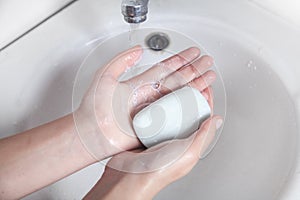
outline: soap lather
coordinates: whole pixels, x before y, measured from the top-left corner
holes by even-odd
[[[144,146],[148,148],[165,141],[176,139],[182,139],[188,137],[195,132],[204,121],[210,117],[211,111],[209,104],[203,95],[197,90],[191,87],[186,86],[169,94],[154,102],[136,114],[133,120],[133,126],[137,136]]]

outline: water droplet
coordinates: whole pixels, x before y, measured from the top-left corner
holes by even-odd
[[[136,91],[133,93],[132,102],[135,107],[138,103],[138,99],[137,101],[138,98],[138,95]]]
[[[248,60],[247,67],[250,68],[252,66],[253,62],[251,59],[249,62]]]
[[[154,82],[156,83],[152,84],[152,86],[155,90],[159,89],[160,85],[160,82]]]

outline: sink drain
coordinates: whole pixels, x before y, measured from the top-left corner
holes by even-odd
[[[164,33],[158,32],[160,33],[154,33],[147,37],[146,42],[147,46],[151,49],[155,51],[159,51],[163,50],[169,46],[170,42],[169,37]]]

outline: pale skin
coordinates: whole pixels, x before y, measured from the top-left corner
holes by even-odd
[[[215,131],[220,128],[222,121],[221,117],[215,116],[206,121],[200,129],[196,132],[191,145],[183,155],[174,163],[171,166],[159,169],[153,172],[139,174],[122,172],[106,166],[103,176],[87,195],[84,199],[89,200],[103,199],[108,200],[121,199],[128,200],[151,199],[161,190],[169,184],[181,178],[190,172],[197,163],[202,154],[206,149],[213,139],[215,134]],[[177,148],[185,142],[184,140],[178,140],[166,148],[171,151]],[[126,153],[118,154],[109,161],[112,162],[117,159],[131,159]],[[151,151],[151,148],[144,151]],[[137,157],[133,159],[139,159],[139,155]]]
[[[132,66],[142,55],[142,48],[137,46],[119,55],[107,65],[98,70],[92,83],[79,108],[73,113],[49,123],[16,135],[0,140],[0,199],[17,199],[25,196],[63,178],[100,160],[116,155],[111,161],[121,156],[124,151],[143,147],[138,139],[132,135],[125,134],[113,120],[114,114],[111,105],[113,97],[105,94],[113,89],[125,91],[123,97],[127,99],[128,115],[131,116],[138,112],[141,108],[173,90],[182,87],[187,84],[197,89],[205,96],[212,107],[212,92],[210,86],[216,78],[214,71],[208,71],[214,61],[208,56],[201,56],[198,48],[190,48],[164,61],[137,77],[122,83],[118,82],[118,78],[127,68]],[[148,199],[152,198],[156,193],[170,183],[185,175],[197,162],[201,153],[206,147],[213,137],[215,131],[220,125],[222,121],[220,117],[215,116],[205,122],[198,132],[192,144],[181,159],[168,168],[162,169],[152,173],[138,174],[123,173],[107,167],[102,178],[85,198],[88,199],[114,199],[120,193],[129,199],[130,187],[145,182],[145,187],[141,188]],[[155,81],[162,81],[161,90],[159,94],[149,87],[137,88],[129,88],[128,86],[141,81],[148,83]],[[102,99],[93,106],[99,127],[92,126],[90,112],[91,97]],[[137,94],[136,99],[131,97],[132,90],[136,90]],[[182,172],[181,167],[188,165],[190,169]],[[89,146],[95,141],[102,145]],[[99,87],[99,77],[101,77],[101,87]],[[141,94],[150,98],[140,98]],[[78,118],[81,124],[79,131],[78,124]],[[102,123],[105,119],[108,123]]]

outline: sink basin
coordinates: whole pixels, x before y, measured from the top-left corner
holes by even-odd
[[[214,86],[216,110],[215,112],[225,117],[225,124],[218,142],[210,153],[200,161],[190,174],[181,180],[169,186],[158,194],[156,199],[207,199],[211,200],[252,199],[286,200],[300,198],[300,192],[296,188],[300,186],[299,163],[299,120],[300,92],[299,81],[300,71],[297,66],[300,43],[300,32],[298,28],[265,11],[248,1],[229,0],[225,2],[220,0],[204,1],[189,0],[181,1],[150,1],[150,8],[149,20],[140,27],[170,32],[176,31],[197,43],[208,53],[214,57],[219,78]],[[72,111],[72,89],[76,74],[81,64],[91,51],[106,39],[129,30],[129,26],[122,21],[122,17],[118,8],[120,2],[108,2],[103,5],[97,0],[89,0],[76,2],[0,53],[0,65],[5,67],[1,68],[0,79],[5,85],[1,83],[0,90],[3,94],[0,107],[2,113],[9,113],[0,123],[2,137],[22,131],[54,119]],[[81,199],[99,178],[103,171],[103,163],[97,163],[35,193],[23,199]],[[117,53],[129,47],[119,42],[107,49],[105,55],[93,63],[104,64]],[[168,34],[175,50],[183,46],[173,35]],[[179,7],[183,11],[178,14]]]

